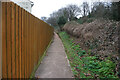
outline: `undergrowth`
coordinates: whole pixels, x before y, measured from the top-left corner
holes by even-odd
[[[75,77],[76,78],[115,78],[113,79],[118,78],[115,73],[115,70],[116,64],[111,61],[110,58],[105,58],[107,59],[103,60],[96,56],[91,56],[91,52],[90,51],[86,51],[81,49],[80,45],[74,43],[73,40],[74,39],[71,39],[69,35],[65,32],[60,32],[59,35],[60,36],[65,47],[68,58],[69,59],[72,70]]]
[[[91,18],[87,19],[89,18],[82,18],[84,19],[79,19],[76,21],[80,24],[86,23],[90,23],[94,21],[95,20]]]

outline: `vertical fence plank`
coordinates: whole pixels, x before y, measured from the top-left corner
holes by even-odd
[[[2,4],[0,0],[0,79],[2,79]]]
[[[24,78],[24,10],[22,8],[21,12],[22,10],[22,16],[21,14],[22,18],[22,28],[21,26],[22,34],[21,32],[22,38],[21,36],[22,42],[21,40],[22,45],[20,46],[22,46],[21,59],[21,65],[22,63],[21,72],[21,78]]]
[[[26,56],[27,60],[26,58],[27,62],[26,60],[26,76],[28,79],[28,73],[29,75],[28,71],[29,67],[28,69],[28,63],[29,65],[28,60],[29,58],[28,51],[29,53],[28,48],[28,43],[29,45],[28,41],[29,43],[28,34],[29,36],[28,31],[29,33],[28,24],[28,12],[26,12],[26,33],[27,37],[26,42],[27,40],[26,45],[27,45],[26,48],[27,49]]]
[[[30,21],[30,14],[28,12],[28,59],[29,57],[28,62],[28,77],[30,77],[30,43],[31,45],[30,40],[30,32],[31,34],[30,29],[30,23],[29,25]]]
[[[18,74],[19,70],[19,50],[18,47],[19,49],[18,43],[19,45],[19,34],[18,36],[19,30],[18,32],[19,28],[19,24],[18,23],[19,19],[18,10],[18,6],[16,4],[16,33],[15,31],[16,35],[16,78],[19,78],[19,72]]]
[[[25,14],[25,25],[24,23],[25,27],[24,25],[25,29],[25,58],[24,56],[25,60],[25,65],[24,63],[25,67],[25,79],[26,77],[26,69],[27,61],[26,63],[27,59],[27,55],[26,57],[27,51],[27,47],[26,49],[27,45],[27,32],[26,27],[27,29],[26,22],[26,10],[24,14]]]
[[[31,14],[31,31],[32,29],[31,34],[32,32],[31,37],[31,45],[33,45],[33,23],[32,19],[33,19]],[[33,68],[33,53],[32,55],[33,51],[33,46],[31,46],[31,59],[32,57],[31,64],[31,71]]]
[[[25,9],[24,12],[24,76],[26,79],[26,18]]]
[[[33,24],[32,19],[32,15],[29,16],[31,16],[30,20],[31,18],[30,23],[31,21],[31,45],[33,45]],[[32,55],[33,51],[33,46],[31,46],[31,60],[32,58],[31,62],[30,66],[31,64],[31,71],[32,73],[33,65],[33,53]]]
[[[3,64],[2,65],[2,76],[3,78],[7,78],[7,62],[6,64],[7,60],[6,62],[7,55],[6,57],[7,52],[6,54],[6,46],[7,48],[6,44],[7,46],[6,39],[7,41],[6,34],[7,36],[6,31],[7,33],[6,28],[7,30],[6,25],[7,27],[6,22],[6,16],[7,18],[6,14],[7,8],[7,3],[3,2],[2,5],[2,15],[3,13],[2,18],[2,63],[5,63]]]
[[[26,58],[25,53],[26,55],[26,46],[25,48],[26,44],[26,29],[25,25],[26,27],[25,22],[26,24],[25,19],[25,9],[24,11],[24,77],[26,77],[25,74],[26,71],[25,70],[26,59],[25,58]]]
[[[32,39],[31,35],[32,37],[31,25],[29,24],[30,32],[29,31],[30,38],[29,36],[30,40],[30,44],[29,45],[30,49],[28,50],[30,50],[29,57],[30,57],[29,64],[29,71],[30,69],[29,73],[31,73],[32,72],[31,69],[31,60],[32,62],[31,53],[32,49],[31,44],[32,44],[31,37]],[[31,14],[29,14],[29,22],[30,24],[31,22]],[[30,75],[31,74],[29,74],[29,75]]]
[[[21,26],[22,28],[22,21],[21,8],[19,6],[19,70],[20,74],[19,74],[21,78],[22,73],[21,75],[21,69],[22,65],[21,60],[21,49],[22,51],[21,47],[22,48],[21,46],[22,42],[21,44],[22,38],[21,40],[22,34],[21,36],[22,33],[21,28],[22,30]]]
[[[26,29],[25,27],[26,31],[25,30],[26,35],[26,47],[25,45],[26,49],[25,58],[26,59],[25,64],[25,69],[26,73],[25,74],[27,79],[27,58],[28,60],[27,53],[27,37],[28,39],[27,32],[27,12],[25,10],[25,23],[26,21],[25,25]]]
[[[25,77],[25,64],[26,58],[25,60],[26,49],[25,44],[26,46],[25,42],[26,44],[25,40],[26,42],[26,36],[25,31],[26,33],[25,29],[26,31],[25,27],[26,29],[25,25],[26,21],[25,23],[25,10],[23,10],[23,16],[24,14],[23,20],[24,18],[24,24],[23,28],[24,32],[23,30],[24,34],[24,38],[23,36],[24,40],[24,46],[23,44],[24,48],[24,54],[23,52],[24,60],[24,65],[23,63],[24,67],[24,79]]]
[[[34,45],[35,49],[35,66],[37,63],[37,38],[36,40],[37,36],[36,38],[37,34],[36,35],[37,31],[36,32],[37,25],[37,21],[34,17],[35,21],[35,47]]]
[[[12,54],[11,51],[11,2],[10,2],[8,3],[7,4],[7,68],[8,78],[11,78],[11,57],[12,59],[11,54]]]
[[[33,52],[31,53],[35,53],[35,48],[34,50],[35,42],[35,26],[33,27],[32,25],[33,29]],[[35,54],[33,54],[33,68],[34,70],[35,60]],[[34,21],[34,17],[32,15],[32,17]],[[33,24],[34,26],[34,22],[33,20]]]
[[[34,21],[33,21],[32,22],[32,45],[34,44],[34,29],[33,24],[34,26]],[[31,55],[33,56],[31,56],[32,58],[31,67],[32,65],[32,71],[34,67],[34,54]],[[32,50],[32,54],[33,53],[34,53],[34,46],[32,46]],[[31,15],[32,21],[33,19],[33,15],[32,17]]]
[[[15,35],[16,37],[15,32],[15,6],[13,2],[12,5],[12,20],[11,18],[12,22],[13,23],[11,23],[12,25],[11,29],[12,33],[12,78],[16,78],[15,69]]]

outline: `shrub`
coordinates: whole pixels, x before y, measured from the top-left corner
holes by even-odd
[[[65,20],[64,16],[63,16],[59,17],[59,18],[57,22],[59,26],[64,25],[66,22],[66,18]]]

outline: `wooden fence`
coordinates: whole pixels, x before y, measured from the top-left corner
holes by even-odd
[[[54,29],[46,23],[39,19],[34,16],[17,5],[12,2],[3,2],[2,5],[2,64],[2,78],[29,78],[35,67],[38,63],[39,60],[42,56],[47,47],[51,40],[53,36],[53,33]]]
[[[0,80],[1,80],[2,76],[2,44],[1,46],[2,42],[2,16],[1,11],[2,13],[2,9],[1,0],[0,2]]]

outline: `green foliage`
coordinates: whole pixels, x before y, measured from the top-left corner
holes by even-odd
[[[59,17],[58,22],[57,20],[58,25],[64,25],[66,22],[66,20],[64,16],[60,16],[62,17]]]
[[[89,23],[93,22],[94,19],[92,18],[86,18],[88,17],[85,18],[83,17],[77,20],[77,22],[81,24],[85,23]]]
[[[109,60],[102,61],[96,60],[98,59],[94,56],[90,56],[88,57],[84,57],[82,60],[84,61],[85,67],[85,68],[90,70],[92,72],[98,75],[99,75],[99,77],[110,78],[114,78],[117,76],[114,75],[114,71],[113,71],[115,68],[115,63],[113,63],[113,62]]]
[[[77,56],[81,56],[85,55],[86,51],[82,50],[77,53],[79,55]]]
[[[75,44],[72,39],[71,40],[68,34],[64,32],[60,32],[59,34],[62,40],[65,47],[68,58],[70,60],[70,64],[74,75],[76,79],[79,78],[96,78],[94,77],[103,78],[117,78],[117,77],[114,72],[115,68],[115,63],[114,63],[110,60],[109,59],[111,58],[107,58],[104,60],[100,60],[99,57],[89,55],[91,54],[91,50],[88,51],[82,50],[79,44]]]
[[[78,23],[82,24],[86,21],[81,20],[83,19],[78,19],[77,21]]]
[[[112,2],[111,7],[112,12],[111,13],[111,17],[113,18],[110,18],[118,21],[120,21],[120,14],[119,16],[120,12],[120,9],[119,11],[120,7],[120,2]]]
[[[95,41],[87,41],[85,44],[85,46],[90,47],[88,48],[93,49],[97,47],[98,47],[98,44],[99,46],[98,40],[93,40]]]
[[[105,18],[115,20],[120,21],[120,15],[119,17],[120,12],[119,8],[120,10],[120,2],[113,2],[109,3],[99,2],[95,2],[93,5],[93,7],[91,13],[89,13],[88,17],[101,18]]]

